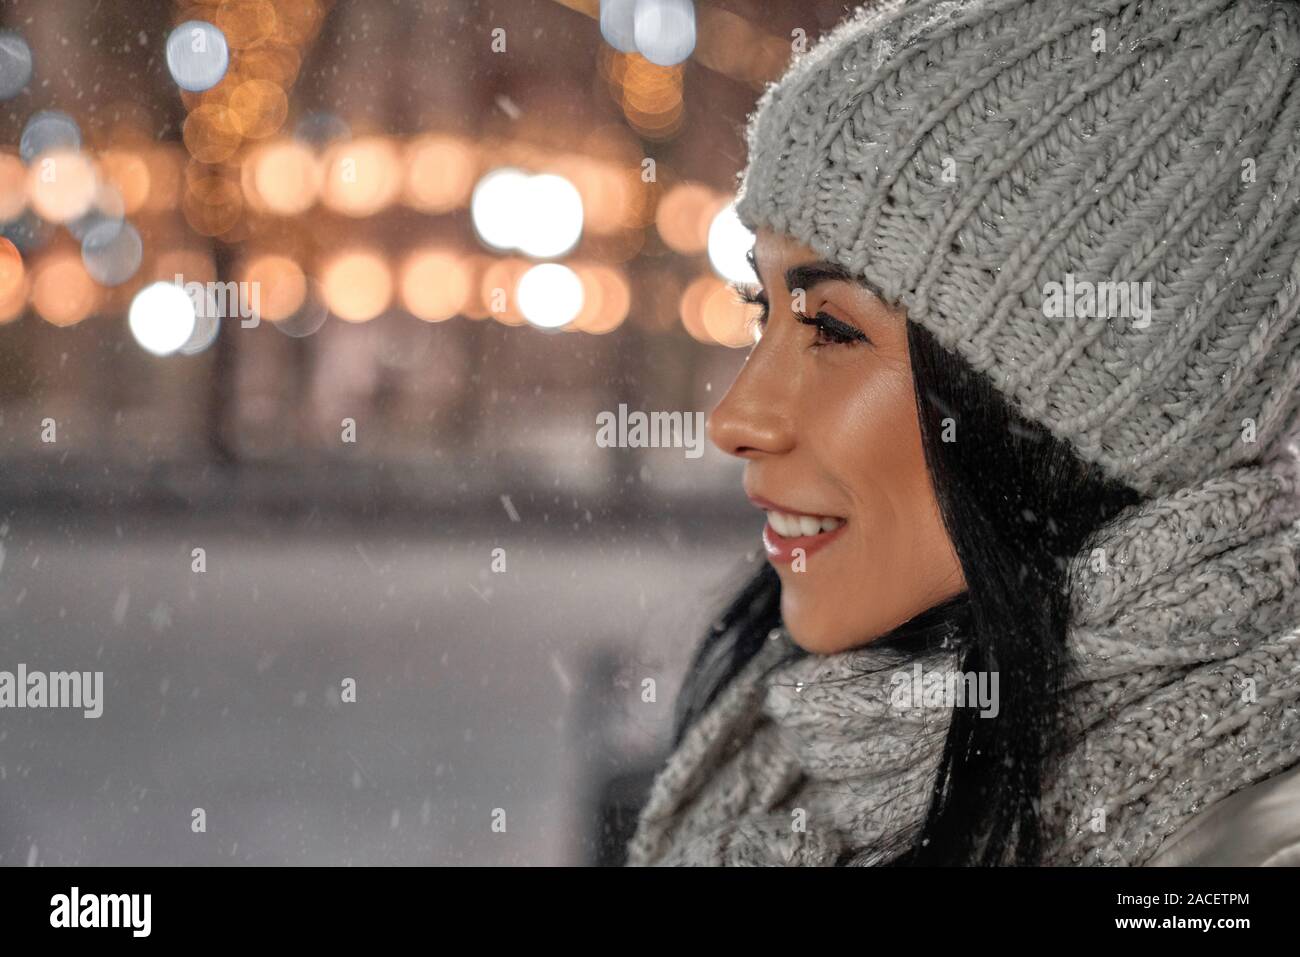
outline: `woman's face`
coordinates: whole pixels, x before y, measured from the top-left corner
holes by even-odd
[[[794,641],[808,651],[827,654],[866,644],[928,608],[966,589],[962,572],[939,513],[924,458],[911,373],[904,316],[806,247],[766,230],[757,236],[754,258],[766,314],[761,335],[736,380],[709,419],[709,437],[721,450],[746,460],[744,487],[753,504],[768,514],[763,536],[766,551],[782,582],[781,611]]]

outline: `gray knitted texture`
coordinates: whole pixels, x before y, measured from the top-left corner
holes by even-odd
[[[1067,0],[929,1],[870,6],[826,35],[764,93],[748,127],[749,157],[736,207],[743,223],[791,236],[871,283],[991,380],[1022,412],[1072,444],[1082,457],[1144,492],[1170,491],[1273,452],[1295,428],[1300,388],[1300,5],[1262,0],[1098,1]],[[1150,316],[1143,321],[1100,306],[1074,318],[1044,315],[1051,285],[1068,280],[1090,283],[1149,283]]]
[[[1062,704],[1070,729],[1067,747],[1045,776],[1041,816],[1045,864],[1143,866],[1192,816],[1224,797],[1300,763],[1300,501],[1291,463],[1264,467],[1246,466],[1133,507],[1103,528],[1070,568],[1072,623],[1067,640],[1072,667]],[[788,634],[777,632],[691,728],[658,775],[628,851],[632,865],[869,865],[882,863],[910,844],[923,820],[952,710],[942,707],[897,709],[890,698],[894,675],[912,666],[867,645],[845,652],[784,661],[793,646]],[[926,657],[924,670],[957,669],[955,652]]]

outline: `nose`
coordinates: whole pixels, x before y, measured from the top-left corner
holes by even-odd
[[[793,410],[797,379],[793,361],[782,362],[778,337],[768,334],[757,344],[734,382],[709,417],[707,427],[709,438],[716,447],[727,454],[751,460],[790,451],[794,445]]]

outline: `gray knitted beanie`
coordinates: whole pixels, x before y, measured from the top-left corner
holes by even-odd
[[[1081,456],[1147,494],[1175,489],[1276,451],[1295,426],[1300,392],[1300,4],[1262,0],[920,0],[872,5],[831,32],[765,92],[748,128],[750,157],[736,208],[744,224],[789,235],[865,279],[991,380],[1021,411],[1073,445]]]

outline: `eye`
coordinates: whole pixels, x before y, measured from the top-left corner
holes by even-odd
[[[769,302],[766,296],[758,289],[750,285],[741,283],[732,283],[732,288],[741,304],[760,306],[759,310],[748,322],[752,332],[756,333],[755,337],[765,329],[769,314]]]
[[[795,313],[795,319],[802,324],[814,327],[817,335],[812,346],[843,345],[861,343],[870,343],[869,337],[857,327],[838,319],[823,311],[811,316]]]

